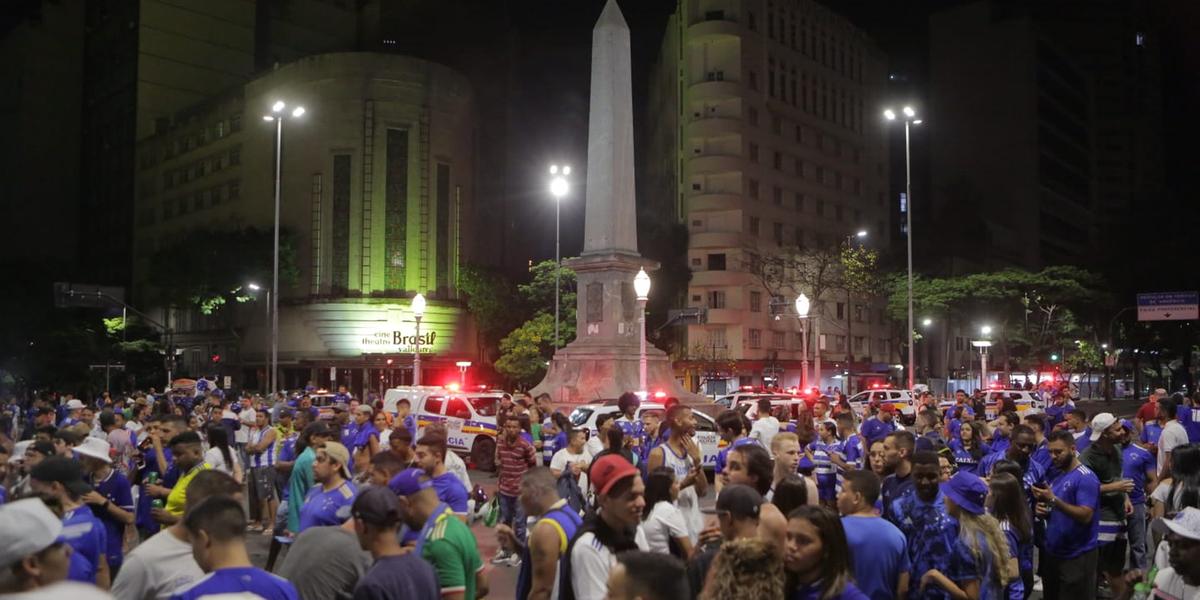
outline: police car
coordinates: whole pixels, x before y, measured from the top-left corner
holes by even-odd
[[[427,386],[411,387],[395,388],[385,391],[384,410],[394,414],[400,398],[407,398],[411,405],[411,413],[417,418],[418,438],[424,433],[426,427],[433,423],[443,423],[446,428],[448,449],[467,455],[476,468],[486,471],[494,470],[495,464],[496,437],[498,432],[496,417],[502,398],[507,394],[500,392],[460,392],[456,386],[444,387]]]
[[[1033,392],[1021,390],[990,389],[986,395],[986,419],[990,421],[998,417],[1006,400],[1011,400],[1015,407],[1017,414],[1022,417],[1027,414],[1036,414],[1044,412],[1044,402]],[[955,403],[954,399],[950,398],[939,402],[939,408],[944,412],[954,407]]]
[[[916,409],[915,395],[910,390],[873,387],[872,389],[859,392],[848,399],[849,404],[856,413],[862,415],[866,414],[869,405],[881,406],[889,403],[901,417],[901,421],[906,424],[915,423]]]
[[[695,438],[700,449],[704,469],[714,469],[717,453],[727,443],[718,436],[716,424],[713,418],[701,410],[699,406],[687,406],[693,409],[693,415],[696,422]],[[617,399],[612,399],[597,403],[581,405],[574,409],[568,417],[575,428],[586,428],[590,437],[598,434],[596,421],[601,414],[618,413]],[[644,413],[653,411],[665,414],[665,408],[662,404],[654,402],[642,402],[637,411],[637,418],[640,419]]]

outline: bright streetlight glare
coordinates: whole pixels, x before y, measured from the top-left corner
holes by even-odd
[[[915,116],[915,111],[910,106],[906,106],[903,108],[903,112],[906,116],[911,118],[911,117]]]
[[[1101,344],[1101,348],[1103,349],[1107,349],[1108,348],[1108,344]]]
[[[796,311],[800,318],[807,317],[811,307],[811,300],[803,293],[801,293],[795,302]]]
[[[571,171],[571,170],[570,166],[563,166],[562,171],[563,175],[569,175]]]
[[[647,300],[651,285],[651,281],[644,268],[639,270],[634,280],[634,284],[635,292],[639,300]]]
[[[883,113],[884,117],[888,120],[895,120],[896,116],[895,112],[890,109],[885,109]]]
[[[553,178],[550,183],[550,192],[556,199],[560,199],[566,195],[569,187],[566,179],[560,176]]]
[[[282,101],[276,101],[272,106],[272,111],[277,113],[282,111],[286,108],[286,104]]]
[[[861,230],[856,233],[856,237],[860,238],[864,238],[867,237],[868,233],[866,230]]]
[[[292,113],[293,118],[294,117],[301,117],[306,112],[304,107],[301,106],[294,109]]]
[[[415,316],[420,317],[424,314],[426,307],[426,300],[422,294],[418,293],[411,301],[410,306],[412,311]]]
[[[263,115],[263,120],[268,122],[272,122],[276,119],[273,116],[269,115]]]
[[[981,333],[984,335],[990,335],[992,332],[992,327],[988,325],[985,325],[981,327]]]
[[[259,291],[261,288],[258,284],[254,283],[249,283],[247,286],[249,290],[255,291]]]
[[[929,318],[925,318],[922,322],[922,326],[928,327],[932,325],[933,321]]]
[[[558,173],[558,166],[556,165],[550,165],[549,170],[550,174],[554,175]]]
[[[918,125],[922,124],[923,120],[919,119],[917,119],[911,122],[913,123],[911,124]]]

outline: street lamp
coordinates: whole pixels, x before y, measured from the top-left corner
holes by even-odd
[[[422,318],[426,308],[426,301],[423,295],[419,293],[412,298],[410,305],[415,321],[416,327],[414,341],[414,358],[413,367],[414,371],[413,386],[419,386],[421,377],[421,364],[420,348],[421,344],[420,327]]]
[[[989,325],[983,325],[980,330],[982,335],[987,336],[991,335],[992,331],[992,327]]]
[[[802,391],[807,391],[808,383],[808,363],[806,322],[811,306],[810,299],[802,292],[795,301],[795,307],[801,326],[801,346],[802,354],[801,359],[802,367],[800,387]]]
[[[555,201],[556,210],[555,247],[556,266],[555,277],[555,316],[554,345],[556,352],[560,343],[559,328],[561,263],[560,248],[560,225],[561,201],[569,191],[569,183],[567,178],[571,171],[570,166],[551,165],[549,170],[551,175],[549,190]]]
[[[902,118],[904,122],[905,140],[905,158],[906,192],[905,200],[907,256],[907,281],[908,295],[907,299],[908,319],[908,370],[907,374],[908,388],[912,389],[914,385],[914,354],[913,299],[913,270],[912,261],[913,257],[912,248],[913,230],[911,180],[910,133],[910,125],[918,125],[923,121],[916,118],[916,112],[910,105],[902,108]],[[888,107],[882,114],[889,122],[901,117]]]
[[[280,241],[281,168],[283,123],[288,118],[299,118],[306,113],[304,106],[296,106],[289,115],[284,110],[288,107],[284,101],[278,100],[271,106],[271,113],[263,116],[264,121],[276,123],[276,137],[274,199],[273,267],[272,285],[269,294],[271,321],[270,387],[273,394],[278,392],[278,308]]]
[[[644,394],[647,390],[647,368],[645,326],[645,309],[651,286],[651,281],[644,268],[640,268],[634,279],[634,288],[638,301],[640,330],[639,337],[640,346],[639,363],[639,388]]]
[[[469,361],[457,361],[456,364],[460,371],[460,389],[465,390],[466,389],[465,378],[467,370],[473,364]]]
[[[927,328],[933,325],[933,320],[930,318],[924,318],[922,322],[922,326]]]
[[[847,336],[847,354],[846,359],[848,363],[852,363],[854,359],[853,350],[852,320],[853,306],[851,296],[851,288],[847,285],[845,288],[847,299],[846,303],[847,313],[846,318],[847,324],[846,328]],[[858,238],[860,246],[869,233],[865,230],[860,230],[845,237],[847,251],[852,249],[854,239]],[[820,375],[819,370],[820,364],[819,359],[817,363],[818,369],[818,380]]]

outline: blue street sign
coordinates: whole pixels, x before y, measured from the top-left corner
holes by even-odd
[[[1184,292],[1146,293],[1137,295],[1138,321],[1189,320],[1195,320],[1200,319],[1200,292],[1194,291]]]

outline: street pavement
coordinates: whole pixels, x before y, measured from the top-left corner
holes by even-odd
[[[498,566],[490,564],[491,559],[499,548],[494,531],[480,522],[472,526],[471,530],[477,540],[481,557],[485,563],[491,592],[487,598],[495,600],[513,600],[518,572],[518,567]],[[1140,403],[1128,400],[1115,400],[1108,404],[1102,400],[1085,400],[1078,402],[1077,406],[1092,415],[1102,412],[1110,412],[1119,417],[1132,417]],[[261,567],[265,565],[268,553],[270,537],[261,535],[250,535],[247,539],[252,562]],[[496,490],[496,474],[472,470],[470,474],[472,482],[482,485],[490,497]],[[701,500],[702,507],[709,507],[716,499],[711,495]],[[286,554],[282,554],[277,561],[276,567],[282,564]],[[1033,594],[1032,598],[1041,599],[1040,591]]]

